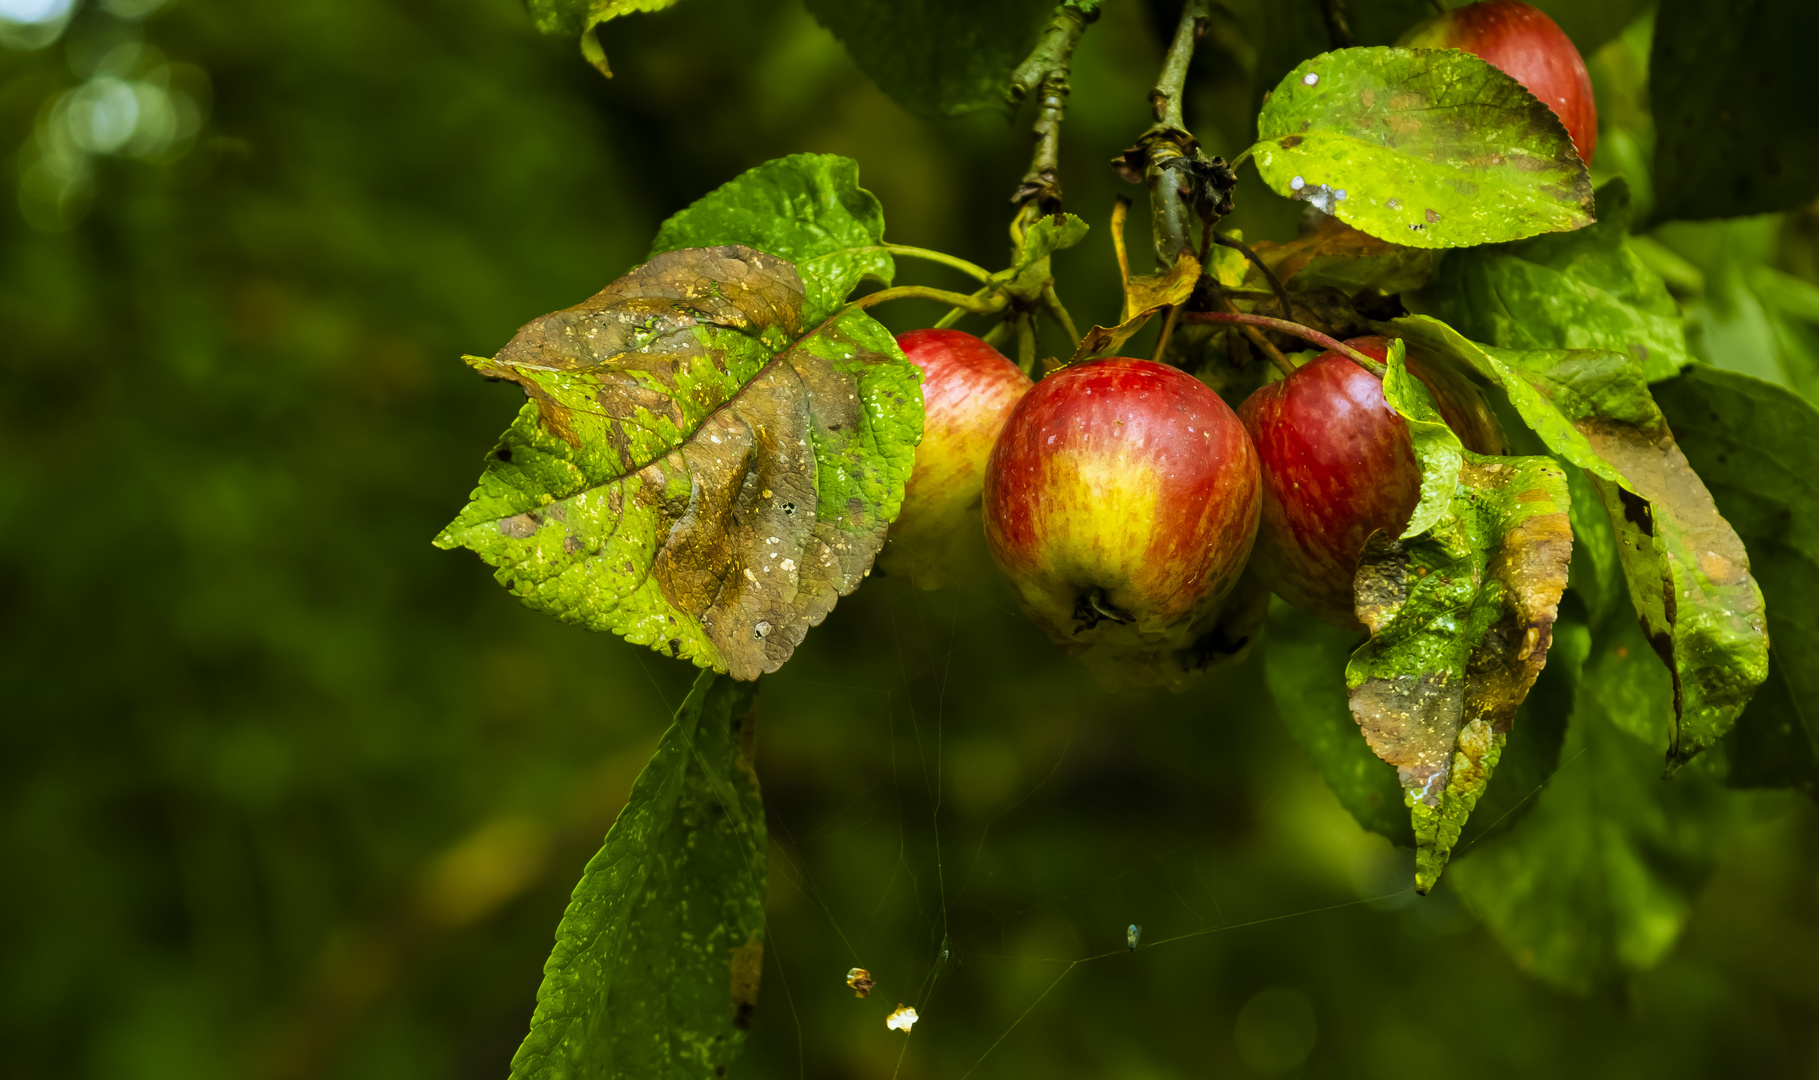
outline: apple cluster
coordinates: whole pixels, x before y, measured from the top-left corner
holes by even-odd
[[[1235,413],[1215,391],[1176,367],[1119,356],[1068,366],[1035,384],[990,345],[962,331],[920,330],[898,338],[907,356],[923,370],[927,417],[924,440],[880,566],[932,589],[963,577],[988,554],[1011,584],[1024,611],[1059,644],[1084,657],[1115,657],[1115,668],[1133,682],[1168,682],[1202,656],[1245,571],[1287,602],[1342,628],[1364,630],[1355,613],[1353,580],[1366,542],[1373,533],[1401,534],[1420,499],[1420,473],[1406,423],[1386,401],[1379,378],[1338,351],[1328,351],[1254,392]],[[1548,16],[1518,0],[1490,0],[1448,11],[1411,29],[1402,46],[1469,50],[1509,74],[1555,112],[1585,162],[1591,161],[1598,125],[1589,75],[1577,50]],[[1506,454],[1504,434],[1475,386],[1411,350],[1406,363],[1465,447],[1480,454]],[[1390,341],[1368,336],[1345,344],[1382,362]]]
[[[924,375],[925,436],[881,565],[935,588],[961,574],[934,572],[933,555],[942,553],[951,569],[968,564],[962,547],[983,545],[1011,585],[1025,613],[1055,641],[1077,654],[1115,656],[1137,682],[1165,681],[1158,658],[1191,652],[1210,633],[1246,566],[1278,596],[1339,626],[1361,628],[1353,612],[1352,578],[1367,538],[1375,531],[1400,533],[1419,501],[1420,474],[1405,421],[1386,401],[1379,378],[1336,350],[1327,352],[1253,393],[1236,414],[1210,387],[1175,367],[1118,356],[1066,367],[1035,384],[986,342],[957,330],[918,330],[897,340]],[[1503,434],[1474,385],[1412,355],[1407,367],[1431,391],[1443,416],[1470,450],[1502,454]],[[1369,336],[1346,344],[1380,361],[1387,357],[1388,340]],[[1146,656],[1158,675],[1143,678]]]

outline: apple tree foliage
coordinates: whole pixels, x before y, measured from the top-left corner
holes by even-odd
[[[1653,140],[1657,169],[1597,188],[1554,113],[1504,72],[1465,52],[1394,48],[1386,40],[1421,12],[1386,0],[1351,5],[1366,45],[1299,48],[1318,4],[1271,9],[1258,68],[1280,79],[1262,95],[1250,161],[1270,189],[1309,208],[1302,237],[1247,249],[1235,236],[1211,245],[1231,182],[1172,120],[1204,3],[1187,3],[1155,96],[1157,122],[1120,166],[1156,193],[1160,266],[1132,275],[1115,218],[1125,304],[1084,336],[1070,361],[1023,358],[1034,374],[1115,350],[1160,316],[1159,352],[1230,395],[1258,378],[1231,358],[1326,333],[1394,336],[1383,388],[1408,425],[1421,471],[1421,500],[1402,535],[1371,538],[1354,581],[1362,638],[1285,607],[1236,598],[1205,663],[1244,658],[1254,637],[1284,724],[1359,823],[1417,851],[1415,888],[1426,893],[1457,854],[1450,881],[1511,952],[1540,976],[1574,988],[1658,960],[1673,943],[1736,806],[1724,786],[1819,789],[1819,479],[1819,411],[1793,390],[1726,367],[1724,347],[1737,304],[1707,291],[1743,290],[1773,317],[1819,321],[1819,290],[1769,270],[1741,279],[1715,254],[1706,270],[1635,230],[1638,223],[1780,211],[1819,195],[1814,109],[1780,109],[1776,98],[1801,98],[1798,49],[1818,31],[1810,4],[1757,0],[1741,7],[1665,0],[1653,28],[1653,132],[1612,128],[1619,154]],[[1050,256],[1087,232],[1043,174],[1064,114],[1067,56],[1100,9],[1096,1],[810,0],[809,8],[891,96],[926,117],[1005,105],[1038,88],[1038,157],[1018,194],[1012,260],[968,295],[890,288],[898,256],[952,258],[886,242],[884,212],[849,159],[807,153],[760,164],[665,221],[646,261],[586,300],[529,323],[494,356],[467,358],[481,375],[518,384],[528,399],[491,454],[469,503],[435,542],[474,550],[526,604],[705,669],[573,894],[513,1077],[721,1076],[752,1020],[763,956],[764,815],[752,759],[757,687],[869,572],[904,493],[922,431],[921,376],[865,306],[899,294],[940,298],[1022,333],[1040,307],[1074,328],[1054,297]],[[1492,457],[1466,451],[1404,364],[1406,348],[1479,382],[1506,420],[1516,452]],[[604,72],[598,24],[677,0],[527,0],[540,29],[575,37]],[[1162,243],[1178,206],[1191,206],[1201,228]]]

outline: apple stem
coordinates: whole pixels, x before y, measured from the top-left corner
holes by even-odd
[[[870,293],[847,304],[845,310],[864,309],[886,301],[909,298],[933,300],[975,314],[994,314],[1002,310],[1007,302],[1003,294],[992,290],[981,290],[981,293],[994,293],[987,298],[977,294],[970,295],[924,286],[897,286]]]
[[[1077,348],[1082,340],[1071,314],[1060,301],[1052,279],[1044,285],[1041,298],[1046,310],[1061,326],[1073,345]]]
[[[911,246],[886,243],[872,247],[851,249],[856,252],[883,250],[895,256],[920,259],[945,265],[967,274],[982,283],[990,281],[991,273],[982,267],[961,258],[939,251]]]
[[[1267,266],[1253,248],[1234,237],[1224,234],[1214,233],[1213,240],[1218,244],[1241,252],[1261,273],[1268,281],[1283,310],[1283,319],[1293,321],[1294,314],[1290,299],[1283,284],[1271,268]]]
[[[1301,338],[1329,350],[1340,353],[1381,379],[1387,371],[1384,365],[1332,337],[1297,323],[1260,315],[1235,312],[1189,312],[1183,317],[1192,322],[1214,322],[1266,328]]]

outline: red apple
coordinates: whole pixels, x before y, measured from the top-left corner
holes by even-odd
[[[1263,479],[1263,510],[1252,570],[1270,589],[1293,605],[1342,627],[1363,630],[1354,613],[1353,578],[1366,540],[1377,529],[1399,536],[1420,500],[1420,473],[1404,419],[1386,402],[1379,379],[1340,353],[1327,351],[1283,379],[1261,387],[1244,402],[1239,412],[1259,455]],[[1470,450],[1499,455],[1506,449],[1501,429],[1473,385],[1438,365],[1425,365],[1410,354],[1406,366],[1433,393],[1442,416]],[[1378,336],[1347,341],[1351,347],[1378,360],[1386,359],[1389,341]]]
[[[1258,459],[1235,414],[1214,391],[1179,369],[1143,360],[1113,357],[1066,368],[1041,380],[1015,407],[992,452],[984,485],[984,531],[991,553],[1010,581],[1026,614],[1055,641],[1086,660],[1104,682],[1178,683],[1194,672],[1194,646],[1210,633],[1222,603],[1240,576],[1255,537],[1260,504]]]
[[[1598,132],[1596,107],[1591,82],[1582,57],[1567,35],[1544,13],[1519,0],[1487,0],[1450,10],[1415,26],[1399,43],[1414,48],[1454,48],[1475,54],[1515,79],[1557,114],[1584,162],[1591,163]]]
[[[923,373],[924,431],[900,512],[890,528],[877,564],[887,574],[907,577],[919,588],[935,590],[989,571],[980,521],[981,496],[986,460],[1011,409],[1033,384],[1026,374],[994,348],[970,334],[950,329],[921,329],[898,336],[897,343]]]

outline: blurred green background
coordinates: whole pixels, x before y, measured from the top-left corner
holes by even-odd
[[[796,150],[848,154],[885,205],[891,238],[1002,265],[1010,193],[1028,157],[1024,120],[919,121],[882,95],[793,0],[698,0],[608,27],[609,83],[565,41],[538,39],[517,0],[303,0],[258,4],[197,0],[0,0],[0,131],[10,201],[0,213],[0,660],[6,704],[0,724],[0,1073],[120,1079],[501,1077],[523,1031],[564,900],[694,673],[665,659],[523,610],[473,557],[431,549],[521,398],[475,378],[457,357],[495,351],[523,321],[584,298],[636,263],[662,218],[748,166]],[[841,605],[764,690],[759,756],[773,838],[770,931],[758,1025],[736,1075],[829,1077],[1198,1076],[1819,1076],[1819,813],[1795,796],[1762,798],[1695,896],[1685,940],[1658,967],[1573,996],[1530,978],[1442,886],[1424,901],[1407,892],[1410,858],[1352,823],[1278,725],[1256,661],[1218,672],[1189,694],[1102,694],[1016,613],[1001,588],[925,595],[877,578]],[[1080,48],[1063,148],[1065,191],[1096,232],[1055,261],[1063,296],[1082,321],[1110,321],[1118,299],[1105,213],[1122,186],[1104,164],[1140,132],[1169,14],[1115,0]],[[1810,281],[1811,214],[1665,235],[1658,257],[1689,291],[1772,262]],[[1189,119],[1211,149],[1231,155],[1248,137],[1263,4],[1220,16],[1199,61]],[[1790,369],[1809,339],[1717,287],[1701,313],[1709,334],[1755,334],[1763,365]],[[1251,239],[1292,235],[1298,214],[1249,175],[1236,222]],[[881,1021],[901,1001],[923,1017],[908,1041]],[[935,316],[911,303],[883,313],[901,331]],[[880,981],[858,1002],[842,980],[858,964]],[[939,271],[906,265],[906,279],[957,287]],[[1621,22],[1581,31],[1589,55]]]

